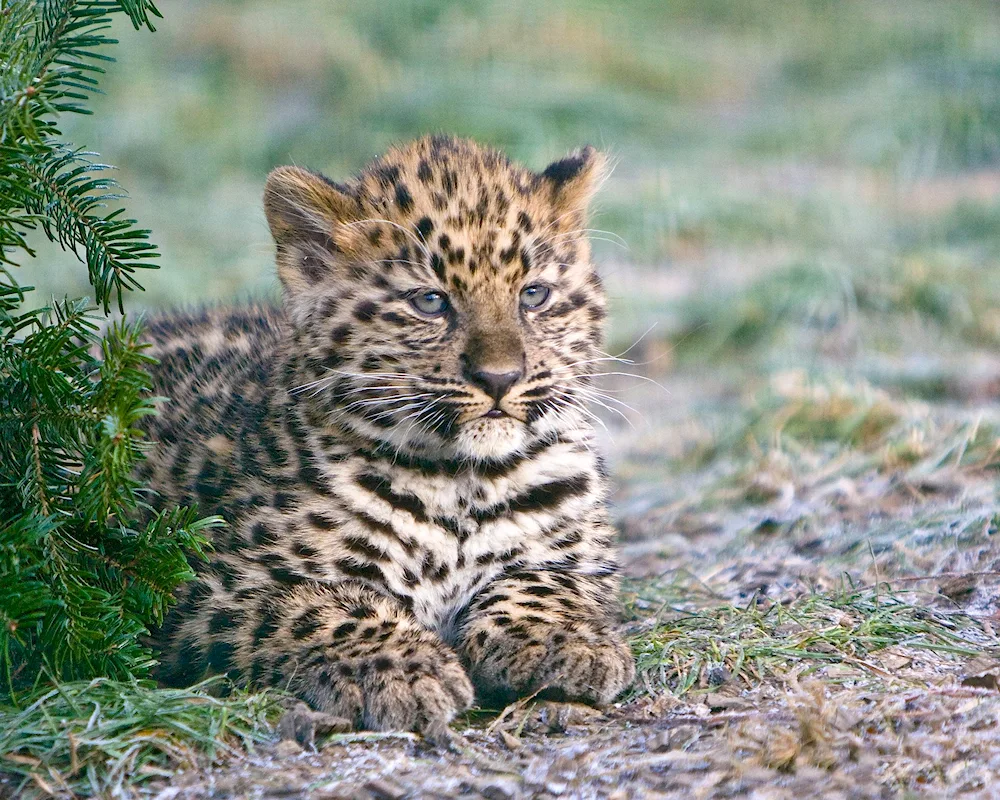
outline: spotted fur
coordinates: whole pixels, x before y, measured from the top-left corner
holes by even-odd
[[[268,179],[264,198],[285,296],[280,308],[256,306],[175,314],[150,323],[157,391],[174,398],[149,425],[158,447],[144,469],[162,503],[194,502],[229,521],[159,634],[164,679],[189,682],[207,671],[228,671],[251,683],[288,686],[315,707],[371,728],[439,731],[473,699],[473,689],[506,698],[536,691],[605,704],[626,688],[634,673],[631,655],[614,628],[619,583],[605,499],[607,485],[582,394],[599,358],[606,303],[584,232],[587,205],[602,171],[603,159],[588,147],[536,174],[468,141],[435,136],[391,151],[344,185],[298,168],[280,167]],[[444,313],[421,311],[447,297]],[[523,300],[547,294],[542,304],[528,308]]]

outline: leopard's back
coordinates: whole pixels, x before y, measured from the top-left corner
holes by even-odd
[[[160,506],[168,502],[184,504],[199,503],[206,514],[224,511],[223,502],[216,506],[199,491],[199,475],[204,469],[206,457],[230,450],[252,407],[263,401],[271,383],[277,350],[286,324],[280,307],[253,303],[244,307],[206,307],[153,316],[145,324],[146,353],[157,360],[149,369],[155,395],[163,398],[157,415],[146,418],[146,430],[154,446],[141,468],[142,476],[160,496]]]

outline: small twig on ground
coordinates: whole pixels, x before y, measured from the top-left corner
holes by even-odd
[[[880,580],[875,584],[862,585],[858,587],[858,591],[869,590],[875,590],[878,586],[883,585],[893,586],[895,584],[911,583],[944,579],[951,579],[981,577],[1000,577],[1000,571],[971,571],[969,572],[943,572],[931,575],[915,576]]]
[[[486,736],[492,736],[498,727],[510,714],[519,709],[525,707],[530,703],[542,692],[549,688],[547,683],[531,694],[512,703],[505,707],[494,721],[490,725],[486,730]]]

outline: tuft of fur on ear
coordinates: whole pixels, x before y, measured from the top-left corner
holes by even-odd
[[[550,193],[552,203],[558,209],[565,212],[585,212],[607,170],[606,156],[591,146],[587,146],[549,165],[540,175],[541,180]]]
[[[277,263],[279,277],[287,290],[304,289],[319,282],[329,272],[338,255],[350,252],[361,235],[359,229],[345,225],[359,218],[359,205],[345,188],[316,173],[296,167],[285,166],[274,169],[268,176],[264,192],[264,210],[273,237],[277,246]]]

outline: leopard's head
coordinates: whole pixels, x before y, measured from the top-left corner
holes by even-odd
[[[587,206],[604,172],[605,160],[594,148],[584,148],[536,173],[514,164],[499,153],[466,140],[432,136],[392,150],[344,184],[293,166],[273,170],[265,189],[265,210],[277,247],[277,264],[300,367],[294,391],[312,397],[332,422],[412,455],[482,461],[505,459],[563,431],[587,426],[586,382],[600,356],[606,296],[590,257],[586,228]]]

